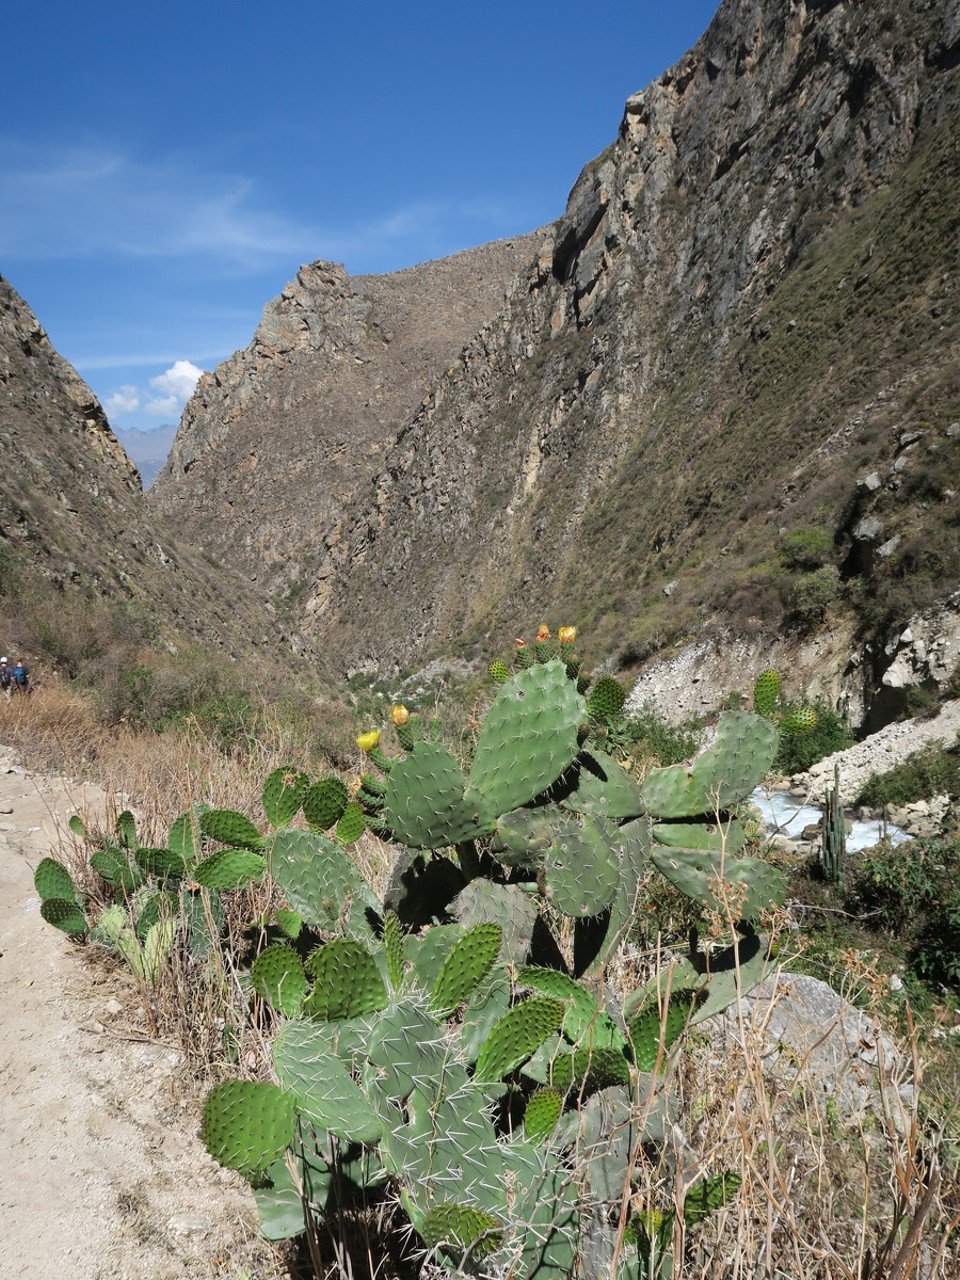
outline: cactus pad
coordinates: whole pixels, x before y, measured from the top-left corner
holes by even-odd
[[[698,816],[726,809],[749,794],[771,767],[778,745],[778,736],[775,726],[761,717],[741,712],[726,712],[721,715],[712,741],[694,760],[691,766],[678,765],[652,771],[641,785],[640,792],[646,811],[658,818],[667,819]]]
[[[531,987],[539,993],[564,1001],[567,1006],[562,1026],[563,1034],[574,1043],[589,1047],[615,1047],[622,1053],[626,1046],[623,1034],[609,1015],[602,1010],[597,997],[579,982],[558,970],[527,965],[517,972],[517,983]]]
[[[506,663],[501,660],[493,660],[488,667],[488,676],[498,684],[505,684],[510,678],[511,673]]]
[[[683,822],[654,824],[652,830],[653,838],[657,843],[665,846],[737,854],[747,841],[741,822],[734,818],[718,823],[705,823]]]
[[[209,856],[194,868],[191,874],[194,880],[206,888],[219,891],[236,889],[254,881],[258,881],[266,869],[266,862],[263,857],[249,849],[221,849]]]
[[[610,906],[616,896],[620,880],[620,869],[616,849],[619,829],[602,818],[594,819],[586,815],[571,817],[551,845],[544,862],[547,895],[553,906],[566,915],[577,918],[596,916]]]
[[[689,1023],[692,1013],[705,997],[699,990],[686,989],[671,993],[670,999],[663,1017],[656,1001],[644,1006],[628,1021],[628,1034],[635,1064],[640,1071],[652,1072],[661,1053],[666,1055],[682,1034]]]
[[[267,1000],[276,1011],[290,1017],[298,1017],[308,988],[302,961],[296,952],[284,945],[278,944],[265,948],[252,964],[250,974],[253,987],[261,997]]]
[[[224,844],[251,850],[258,850],[263,848],[265,842],[253,823],[243,815],[235,811],[210,809],[204,812],[200,819],[201,829],[205,835]]]
[[[433,1249],[443,1245],[454,1246],[458,1254],[467,1252],[472,1259],[479,1260],[498,1248],[502,1240],[502,1222],[493,1215],[469,1206],[447,1202],[431,1207],[424,1216],[420,1233],[427,1248]]]
[[[758,858],[741,859],[708,851],[667,848],[654,845],[651,856],[653,863],[672,884],[689,897],[698,900],[709,909],[726,913],[729,904],[716,891],[722,883],[730,887],[728,894],[730,905],[738,908],[738,919],[753,920],[766,908],[781,905],[786,895],[786,885],[781,871]]]
[[[402,931],[398,916],[392,911],[387,911],[384,916],[383,933],[384,950],[389,981],[394,991],[397,992],[402,988],[405,970]]]
[[[385,1008],[389,1002],[388,994],[375,959],[361,943],[349,938],[336,938],[314,951],[305,964],[306,973],[314,980],[314,987],[304,1004],[304,1014],[322,1021],[334,1021],[356,1017]]]
[[[420,740],[409,754],[395,762],[386,779],[383,800],[383,818],[397,839],[412,848],[436,850],[493,831],[494,813],[486,800],[473,789],[466,787],[462,772],[452,752],[442,744]]]
[[[40,910],[42,918],[48,923],[70,935],[80,935],[86,932],[87,922],[84,914],[74,899],[48,898],[41,902]]]
[[[695,1225],[719,1209],[736,1195],[742,1183],[741,1174],[731,1170],[726,1170],[718,1174],[701,1180],[688,1189],[683,1201],[683,1218],[686,1226]]]
[[[536,1144],[543,1142],[553,1133],[559,1120],[563,1106],[563,1094],[559,1089],[544,1087],[535,1091],[528,1100],[523,1116],[524,1135],[527,1141]]]
[[[330,1049],[328,1030],[305,1022],[288,1022],[283,1026],[272,1047],[274,1066],[281,1084],[294,1096],[298,1112],[319,1127],[327,1129],[346,1141],[367,1143],[377,1141],[383,1129],[369,1101],[341,1061]]]
[[[65,867],[54,859],[47,857],[39,863],[34,874],[34,885],[41,900],[59,899],[77,902],[77,890],[69,873]]]
[[[285,767],[280,767],[271,772],[263,786],[262,799],[264,811],[272,827],[279,828],[287,825],[300,809],[308,783],[306,775],[301,772]]]
[[[268,1083],[233,1080],[216,1085],[206,1096],[203,1105],[202,1136],[208,1151],[221,1164],[251,1178],[256,1178],[279,1159],[294,1138],[295,1118],[293,1098],[274,1085]]]
[[[327,831],[338,822],[349,801],[349,794],[346,786],[339,777],[330,776],[317,781],[305,791],[302,804],[305,818],[311,827],[317,831]]]
[[[603,722],[609,722],[621,715],[626,699],[626,693],[619,681],[609,676],[603,676],[597,680],[591,691],[587,706],[587,713],[593,719]]]
[[[357,802],[351,802],[345,808],[337,823],[335,837],[338,843],[345,846],[355,843],[361,836],[366,828],[366,821],[363,810]]]
[[[576,784],[562,803],[567,809],[618,820],[634,818],[645,812],[639,785],[616,760],[598,749],[592,747],[581,752],[576,763]]]
[[[135,852],[135,858],[138,865],[145,874],[160,879],[179,879],[186,873],[186,864],[181,854],[169,848],[148,847],[140,846]]]
[[[371,923],[379,914],[380,904],[353,861],[338,844],[317,832],[288,829],[277,833],[272,852],[271,870],[293,909],[300,914],[305,922],[319,929],[333,932],[344,930],[357,938],[372,939]]]
[[[479,923],[460,937],[445,959],[430,998],[430,1008],[440,1016],[448,1015],[467,1000],[490,971],[499,954],[503,935],[501,927],[494,923]]]
[[[536,996],[512,1008],[495,1023],[478,1057],[475,1073],[476,1082],[496,1083],[523,1063],[541,1046],[548,1037],[558,1031],[566,1011],[563,1002],[548,997]]]
[[[791,711],[782,719],[781,728],[783,733],[796,735],[810,733],[815,729],[817,722],[817,713],[813,708],[801,707]]]
[[[496,924],[502,930],[501,957],[506,962],[523,963],[528,955],[537,918],[537,903],[517,885],[502,885],[479,877],[466,886],[452,902],[452,912],[461,924],[469,928],[484,922]]]
[[[568,679],[562,662],[553,661],[522,671],[500,688],[487,714],[478,739],[469,778],[470,786],[487,798],[494,815],[500,815],[522,806],[550,786],[570,765],[579,751],[578,730],[584,716],[584,702]]]
[[[781,683],[779,672],[774,669],[766,669],[756,680],[754,686],[754,710],[757,715],[767,718],[773,714],[780,693]]]

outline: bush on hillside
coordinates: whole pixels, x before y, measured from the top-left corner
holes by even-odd
[[[862,788],[856,799],[855,803],[877,808],[890,804],[902,805],[941,794],[960,795],[960,754],[955,750],[948,751],[936,743],[912,754],[902,764],[882,775],[872,775]]]

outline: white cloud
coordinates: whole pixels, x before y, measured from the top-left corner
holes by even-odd
[[[180,414],[183,406],[176,396],[171,395],[167,397],[150,399],[144,406],[145,412],[152,415],[168,417]]]
[[[170,396],[185,403],[192,394],[203,371],[188,360],[176,360],[170,368],[160,375],[150,379],[150,385],[158,391],[165,392]]]
[[[118,416],[122,414],[134,412],[140,407],[140,395],[137,387],[130,385],[124,385],[106,399],[104,407],[108,415]]]

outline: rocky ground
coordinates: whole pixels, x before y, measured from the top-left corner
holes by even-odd
[[[28,1280],[274,1280],[280,1274],[272,1251],[255,1239],[255,1208],[242,1180],[215,1165],[198,1138],[197,1090],[176,1047],[147,1037],[134,983],[125,967],[94,962],[88,951],[42,921],[32,875],[41,858],[69,844],[68,817],[78,812],[101,824],[108,798],[95,787],[28,773],[0,746],[0,1015],[4,1039],[0,1051],[0,1130],[5,1138],[0,1170],[0,1276]]]

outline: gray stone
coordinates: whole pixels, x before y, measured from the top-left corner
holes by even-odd
[[[882,522],[874,516],[865,516],[858,523],[853,531],[853,535],[856,540],[862,542],[874,542],[878,540],[882,532]]]

